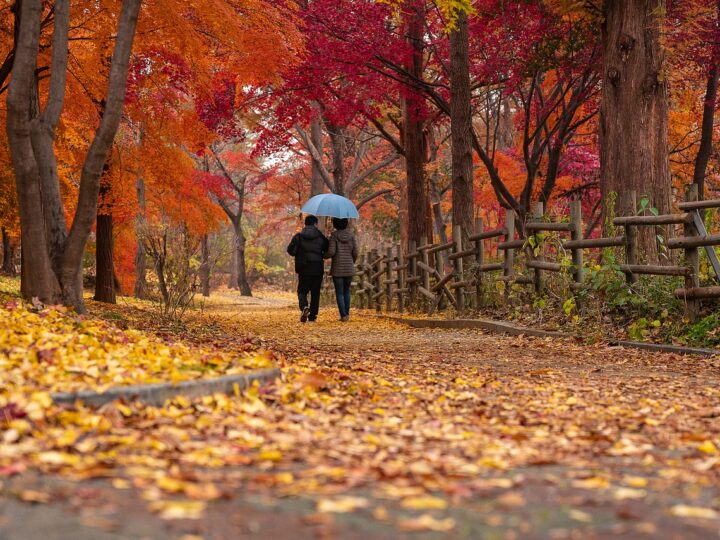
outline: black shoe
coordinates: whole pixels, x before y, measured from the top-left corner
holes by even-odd
[[[304,309],[303,307],[302,313],[300,318],[300,322],[305,323],[307,320],[310,312],[310,308],[309,307],[305,307]]]

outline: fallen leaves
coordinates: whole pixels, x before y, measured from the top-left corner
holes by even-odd
[[[243,313],[217,311],[211,339],[222,333],[223,352],[210,343],[189,345],[133,330],[120,330],[95,319],[82,319],[61,311],[12,307],[22,324],[46,324],[44,330],[34,329],[35,341],[25,347],[46,352],[28,362],[21,360],[17,349],[9,356],[0,331],[0,357],[14,362],[2,376],[11,382],[0,391],[0,477],[20,474],[26,466],[75,478],[109,476],[116,489],[136,489],[162,519],[200,519],[211,502],[243,488],[268,496],[311,498],[318,517],[359,511],[406,531],[450,532],[456,528],[454,508],[468,500],[485,498],[497,513],[521,512],[531,501],[523,490],[522,468],[550,465],[567,471],[546,482],[555,489],[582,490],[585,496],[633,507],[669,485],[711,486],[720,479],[720,429],[704,411],[720,397],[717,384],[687,385],[647,365],[647,355],[563,343],[524,341],[519,349],[497,337],[457,331],[451,341],[440,331],[411,331],[384,321],[361,319],[337,328],[326,323],[299,326],[293,313],[283,311]],[[186,377],[209,376],[247,367],[234,357],[227,336],[237,335],[245,345],[250,333],[288,359],[282,381],[230,395],[215,395],[193,400],[180,397],[160,408],[117,402],[98,409],[53,406],[48,391],[56,385],[103,385],[118,378]],[[681,492],[676,504],[663,507],[669,516],[714,520],[718,510]],[[592,514],[576,507],[567,515],[576,523],[591,523]],[[56,367],[55,380],[29,378],[42,367]],[[123,354],[155,356],[135,366],[118,357]],[[94,349],[82,361],[61,359],[83,347]],[[608,376],[614,355],[623,355],[622,371]],[[594,355],[606,366],[599,374],[590,369]],[[715,383],[718,377],[707,370],[704,378]],[[271,362],[270,354],[257,361]]]
[[[103,391],[107,387],[142,383],[175,382],[212,375],[230,374],[273,365],[273,359],[266,353],[237,353],[193,346],[177,341],[169,342],[136,329],[122,330],[111,324],[95,318],[81,317],[60,306],[44,307],[40,305],[33,307],[18,301],[9,301],[0,307],[0,370],[3,374],[5,384],[0,389],[0,418],[15,418],[25,414],[36,420],[51,403],[49,392],[87,390]],[[33,393],[29,403],[20,403],[15,399],[21,391],[25,395]]]

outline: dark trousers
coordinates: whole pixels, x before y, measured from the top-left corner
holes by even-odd
[[[324,275],[316,275],[298,274],[298,288],[297,290],[299,302],[299,306],[301,310],[308,306],[307,294],[310,293],[310,309],[309,320],[315,320],[319,310],[320,294]]]
[[[333,281],[339,313],[341,317],[345,317],[349,316],[350,306],[350,296],[352,277],[333,277]]]

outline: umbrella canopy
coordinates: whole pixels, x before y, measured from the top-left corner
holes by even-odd
[[[301,212],[318,216],[326,216],[338,218],[346,218],[355,219],[359,218],[359,214],[354,204],[348,199],[342,196],[334,194],[321,194],[313,197],[302,207]]]

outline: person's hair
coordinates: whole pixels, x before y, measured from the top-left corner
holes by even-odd
[[[317,217],[313,215],[308,215],[305,217],[304,224],[307,226],[311,226],[316,225],[319,221]]]
[[[343,230],[347,228],[348,224],[348,219],[346,218],[333,218],[332,221],[333,225],[336,230]]]

